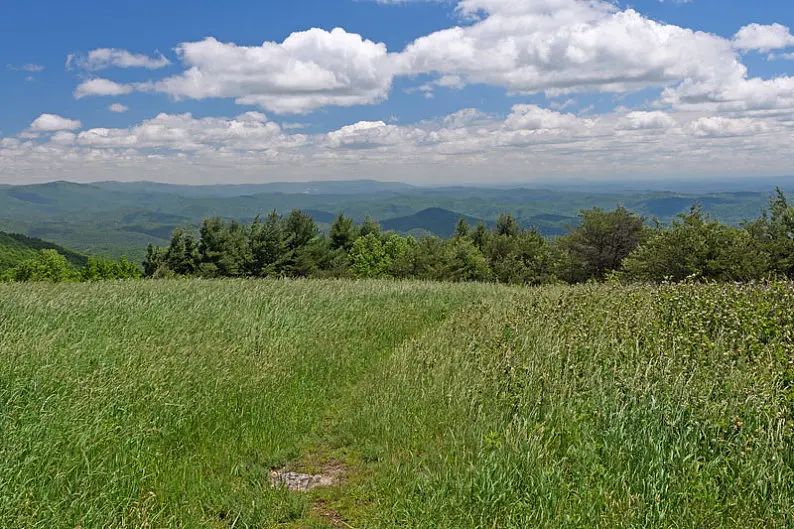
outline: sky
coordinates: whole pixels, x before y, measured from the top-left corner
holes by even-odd
[[[742,179],[794,175],[794,6],[790,0],[615,0],[293,0],[289,1],[139,0],[135,2],[8,0],[0,1],[0,185],[54,181],[145,180],[189,184],[319,180],[380,179],[422,184],[521,183],[558,181]]]

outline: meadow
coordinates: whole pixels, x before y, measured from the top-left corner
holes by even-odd
[[[0,528],[176,527],[354,527],[506,527],[794,527],[794,283],[647,285],[595,284],[525,288],[489,284],[326,280],[152,280],[87,283],[0,284]],[[271,485],[271,470],[282,469],[315,474],[330,468],[339,474],[338,483],[299,493]]]

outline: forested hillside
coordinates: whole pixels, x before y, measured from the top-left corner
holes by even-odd
[[[0,231],[0,272],[1,272],[18,265],[26,260],[34,258],[40,250],[49,249],[54,250],[65,257],[71,264],[78,267],[86,264],[88,257],[86,256],[55,244],[44,241],[40,239],[28,237],[20,234],[11,234]]]
[[[266,214],[274,209],[286,216],[293,208],[310,212],[321,231],[327,232],[334,217],[341,211],[359,223],[369,216],[401,234],[449,236],[455,220],[463,215],[473,225],[480,219],[490,228],[502,213],[510,213],[523,228],[534,227],[543,236],[565,235],[568,225],[578,223],[578,211],[595,207],[607,210],[622,205],[644,217],[668,224],[697,201],[709,215],[732,227],[745,220],[756,218],[769,199],[772,189],[715,193],[676,193],[665,191],[556,190],[525,188],[480,188],[464,187],[424,188],[401,184],[366,181],[318,182],[228,186],[180,186],[144,182],[81,184],[61,182],[24,186],[0,187],[0,230],[42,238],[86,254],[117,258],[124,255],[138,262],[144,260],[146,244],[166,245],[175,228],[197,229],[205,217],[218,217],[248,224],[258,215]]]
[[[309,212],[295,209],[287,216],[276,211],[247,223],[215,217],[205,218],[198,230],[175,228],[167,246],[149,244],[142,264],[144,276],[156,278],[187,277],[215,278],[233,277],[383,278],[506,283],[524,285],[613,280],[662,282],[692,280],[747,282],[777,277],[794,278],[794,207],[790,206],[784,193],[779,190],[759,217],[736,226],[725,225],[695,205],[667,225],[650,220],[621,206],[613,210],[592,209],[580,210],[576,224],[567,226],[567,234],[549,239],[535,228],[526,228],[512,215],[504,212],[490,228],[481,220],[473,227],[464,216],[457,220],[452,234],[444,239],[433,235],[407,236],[388,230],[369,216],[360,223],[341,213],[332,220],[325,234]],[[142,272],[123,256],[118,262],[93,258],[82,271],[71,273],[65,259],[52,250],[43,250],[37,258],[24,261],[0,276],[2,280],[79,279],[112,279],[136,277]],[[428,210],[426,217],[445,216],[448,223],[453,219],[445,210]]]

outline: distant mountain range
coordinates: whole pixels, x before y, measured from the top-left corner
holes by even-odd
[[[52,241],[81,253],[114,257],[124,254],[135,260],[142,259],[148,242],[164,246],[176,227],[195,228],[207,216],[218,216],[248,222],[258,215],[265,215],[274,209],[284,214],[295,208],[309,212],[323,229],[327,229],[335,216],[341,211],[359,221],[370,215],[387,228],[403,233],[449,236],[461,215],[472,225],[481,220],[491,226],[501,213],[510,212],[525,226],[534,226],[547,237],[566,233],[568,225],[576,225],[578,211],[596,206],[609,210],[620,204],[647,217],[655,217],[665,224],[697,201],[708,212],[725,223],[732,224],[757,217],[773,192],[773,185],[766,191],[740,191],[700,194],[666,192],[607,193],[542,189],[465,187],[423,188],[405,184],[364,180],[354,181],[197,186],[173,185],[149,182],[80,184],[60,182],[23,186],[0,186],[0,230]]]

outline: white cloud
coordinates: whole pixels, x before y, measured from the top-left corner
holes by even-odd
[[[45,136],[32,131],[28,137],[0,139],[0,171],[12,181],[25,181],[47,175],[78,180],[104,179],[109,172],[119,179],[140,179],[140,173],[157,180],[195,183],[202,182],[329,178],[329,174],[349,178],[351,174],[412,181],[459,182],[482,181],[485,174],[493,181],[526,181],[543,177],[638,178],[648,176],[783,174],[794,162],[794,152],[789,148],[794,138],[794,122],[775,114],[733,118],[678,111],[620,111],[587,118],[530,105],[516,105],[503,119],[469,108],[441,118],[402,126],[381,121],[357,122],[326,133],[306,134],[287,132],[260,112],[248,112],[232,118],[195,118],[189,114],[162,114],[128,128],[95,128],[76,133],[64,129]]]
[[[108,108],[111,112],[118,113],[124,113],[128,111],[129,107],[119,103],[112,103]]]
[[[350,149],[372,148],[380,146],[397,145],[416,142],[426,137],[426,132],[418,128],[412,127],[402,127],[386,123],[382,121],[372,122],[362,121],[328,133],[327,138],[328,145],[335,148],[344,147]]]
[[[190,114],[161,114],[136,126],[126,129],[95,128],[81,132],[76,139],[76,144],[87,147],[104,148],[165,149],[189,152],[220,149],[229,150],[271,150],[300,144],[304,141],[302,135],[285,135],[278,124],[269,121],[265,115],[257,112],[249,112],[231,119],[217,118],[206,118],[196,119]]]
[[[82,123],[78,120],[74,120],[62,117],[58,115],[43,113],[30,124],[29,129],[30,131],[41,132],[49,132],[80,129]]]
[[[441,89],[460,89],[478,83],[501,87],[511,94],[545,93],[546,104],[516,104],[502,117],[470,107],[439,118],[401,125],[385,118],[394,110],[386,108],[382,116],[341,126],[332,131],[302,134],[298,124],[277,124],[258,111],[227,118],[164,113],[127,128],[95,128],[76,133],[81,124],[47,125],[48,118],[14,138],[0,139],[0,174],[16,176],[50,174],[88,178],[92,175],[138,178],[141,172],[164,179],[265,179],[362,175],[413,180],[527,179],[541,175],[612,176],[787,173],[794,162],[794,76],[750,77],[740,52],[755,50],[785,59],[793,38],[785,25],[745,25],[732,39],[659,22],[607,0],[461,0],[455,4],[461,24],[417,39],[400,52],[341,29],[295,32],[283,41],[246,46],[209,39],[177,46],[181,72],[155,81],[122,83],[102,78],[83,80],[73,96],[121,95],[136,91],[165,93],[176,99],[225,98],[280,114],[303,114],[328,106],[371,105],[387,98],[395,76],[421,76],[413,89],[429,97]],[[87,71],[126,64],[146,67],[142,59],[108,50],[78,59]],[[651,96],[636,108],[602,108],[609,97],[578,97],[569,94],[613,93],[613,104],[628,105],[626,95],[643,90]]]
[[[627,130],[642,130],[667,129],[676,125],[675,119],[665,112],[657,111],[635,111],[629,113],[618,122],[618,129]]]
[[[790,32],[789,28],[780,24],[764,25],[754,23],[742,27],[736,34],[733,39],[733,43],[736,48],[742,51],[747,51],[756,50],[762,52],[767,52],[778,49],[794,46],[794,37]]]
[[[157,69],[165,67],[172,63],[163,55],[159,53],[152,57],[142,54],[133,53],[122,49],[101,48],[90,51],[87,55],[75,54],[71,54],[67,56],[66,67],[68,69],[75,67],[89,71],[96,71],[111,67]]]
[[[16,71],[23,71],[35,73],[43,71],[46,68],[42,65],[34,64],[28,63],[30,64],[24,64],[20,66],[16,66],[8,64],[6,67],[11,70]]]
[[[703,117],[689,124],[687,128],[694,136],[718,138],[716,137],[724,137],[749,136],[765,132],[769,126],[763,122],[745,118],[734,119],[723,117]]]
[[[240,104],[258,106],[277,113],[305,113],[324,106],[349,106],[374,103],[385,99],[390,89],[393,76],[385,46],[337,28],[331,31],[315,29],[292,34],[281,43],[268,42],[252,47],[220,42],[213,38],[181,44],[176,48],[181,61],[187,69],[182,73],[154,83],[153,89],[170,95],[178,99],[233,98]]]
[[[727,77],[742,67],[729,41],[720,37],[650,20],[631,9],[619,10],[611,3],[598,0],[587,2],[576,0],[542,0],[531,2],[517,2],[509,0],[462,0],[457,7],[462,16],[476,17],[474,24],[442,30],[414,41],[396,59],[400,73],[408,75],[422,74],[455,75],[467,84],[482,83],[501,86],[514,93],[544,92],[551,96],[574,92],[629,92],[648,87],[673,85],[683,80],[710,77]]]
[[[505,125],[508,129],[517,130],[567,129],[573,129],[584,125],[589,122],[584,121],[572,114],[565,114],[533,105],[516,105],[512,107],[512,111],[505,121]]]
[[[133,85],[122,84],[103,78],[94,78],[83,82],[74,90],[74,97],[78,99],[88,96],[116,96],[131,93],[134,89]]]

